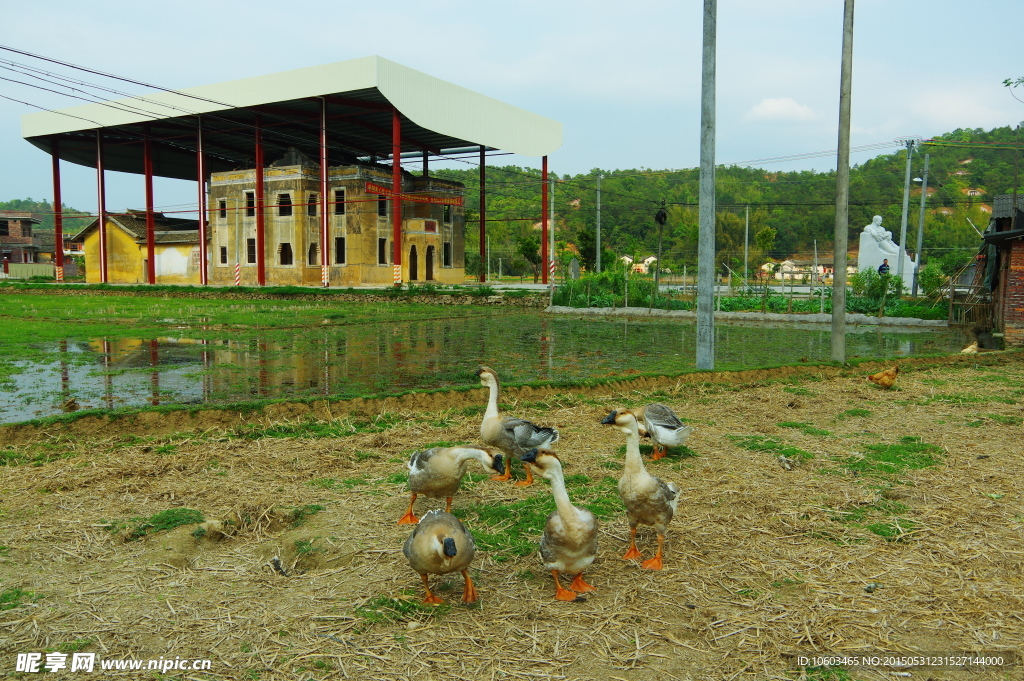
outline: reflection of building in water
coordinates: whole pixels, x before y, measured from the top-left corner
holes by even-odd
[[[447,339],[452,339],[460,346],[464,346],[466,326],[458,321],[430,320],[409,323],[400,327],[375,324],[323,332],[323,337],[306,337],[284,342],[264,342],[258,339],[210,341],[209,351],[212,356],[211,389],[216,396],[243,389],[250,396],[285,396],[289,394],[366,394],[391,392],[397,389],[423,386],[424,380],[452,363],[451,354],[457,350]],[[452,384],[451,377],[440,375],[439,384]]]

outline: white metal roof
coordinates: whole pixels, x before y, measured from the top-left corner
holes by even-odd
[[[390,130],[390,114],[379,110],[385,103],[396,108],[403,119],[402,140],[413,144],[402,149],[430,148],[435,151],[477,145],[529,156],[549,155],[562,145],[561,123],[376,56],[342,62],[120,100],[77,106],[56,111],[25,114],[22,119],[23,138],[49,151],[49,140],[55,136],[72,141],[100,128],[115,134],[141,130],[143,124],[157,125],[175,118],[179,125],[199,114],[212,114],[236,117],[238,110],[285,106],[308,115],[318,110],[317,98],[334,96],[378,105],[377,120],[362,124],[366,127],[377,126],[379,140],[369,140],[364,129],[360,142],[385,157],[391,155],[384,129]],[[62,142],[60,158],[92,166],[88,153],[66,153]],[[227,135],[218,142],[224,149],[225,162],[236,159]],[[183,171],[167,164],[166,172],[155,171],[172,177]],[[343,123],[330,123],[329,132],[337,125],[339,138],[344,137]],[[134,173],[136,164],[124,161],[122,170]]]

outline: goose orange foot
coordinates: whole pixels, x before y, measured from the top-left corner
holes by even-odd
[[[578,594],[573,591],[563,588],[560,583],[558,570],[552,570],[552,575],[553,575],[556,588],[555,599],[562,601],[575,601],[579,597]]]
[[[524,462],[524,468],[527,476],[525,480],[519,481],[513,484],[517,486],[521,486],[523,487],[532,485],[534,481],[532,471],[530,464]]]
[[[584,581],[582,573],[577,574],[577,575],[569,586],[569,590],[580,593],[595,591],[597,589]]]
[[[467,569],[462,571],[465,581],[465,583],[462,602],[467,604],[474,603],[478,600],[478,595]]]

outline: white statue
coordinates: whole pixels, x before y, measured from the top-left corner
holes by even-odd
[[[864,232],[871,235],[877,243],[878,250],[894,255],[899,254],[899,248],[892,239],[892,233],[884,228],[881,224],[882,220],[882,216],[876,215],[873,218],[871,223],[864,228]]]
[[[903,258],[902,277],[905,285],[911,282],[916,265],[899,245],[893,241],[891,232],[887,230],[881,225],[882,217],[875,215],[870,224],[866,225],[860,236],[860,244],[858,258],[858,271],[869,269],[877,270],[885,259],[891,260],[891,274],[895,275],[899,270],[899,258]]]

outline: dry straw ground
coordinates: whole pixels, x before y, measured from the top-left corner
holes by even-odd
[[[101,658],[209,657],[212,672],[170,672],[166,678],[199,679],[728,679],[893,679],[891,668],[798,669],[796,655],[815,653],[983,651],[1011,656],[1024,639],[1022,416],[1024,356],[995,354],[905,362],[896,389],[884,392],[863,378],[883,365],[850,370],[812,368],[632,382],[577,391],[506,390],[503,409],[562,429],[559,453],[570,464],[571,492],[605,510],[599,557],[586,577],[599,590],[580,603],[554,602],[552,582],[535,555],[501,542],[535,542],[542,527],[516,521],[533,500],[550,496],[546,482],[525,489],[476,477],[456,498],[455,507],[472,529],[499,548],[479,551],[473,570],[482,601],[472,608],[460,604],[461,578],[435,580],[447,605],[422,609],[420,582],[401,557],[401,546],[410,529],[395,524],[408,500],[400,475],[411,451],[439,442],[475,442],[484,392],[450,393],[381,403],[281,405],[250,417],[222,412],[98,420],[47,429],[8,428],[0,433],[7,461],[37,460],[3,468],[0,478],[0,589],[21,605],[0,612],[0,673],[13,677],[15,653],[51,650],[96,652]],[[649,572],[621,560],[627,534],[612,486],[622,459],[623,436],[597,424],[611,407],[662,400],[698,428],[686,449],[648,467],[682,487],[681,511],[671,526],[664,572]],[[208,522],[124,541],[139,520],[178,506],[200,510]],[[899,673],[919,679],[1024,679],[1024,666],[971,672],[917,669]],[[649,556],[654,537],[645,532],[639,545]],[[318,438],[310,422],[335,429]],[[444,503],[421,499],[418,512]],[[278,555],[286,577],[268,565]],[[493,508],[515,509],[504,522]]]

